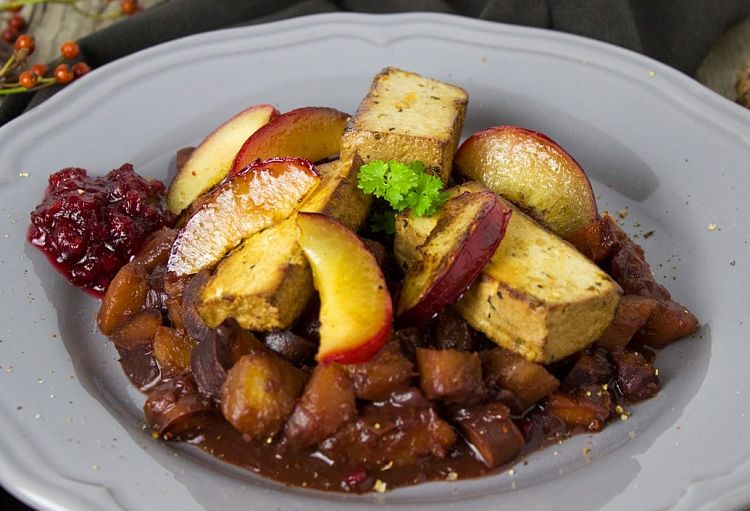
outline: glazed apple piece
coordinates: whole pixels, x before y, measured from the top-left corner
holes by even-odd
[[[588,177],[573,157],[546,135],[516,126],[500,126],[486,129],[473,134],[461,145],[455,156],[455,165],[461,174],[484,185],[491,190],[514,204],[564,239],[597,219],[598,212],[595,197]]]
[[[436,226],[419,250],[416,263],[410,267],[403,281],[397,307],[397,315],[407,323],[424,324],[449,305],[455,302],[477,277],[486,263],[490,260],[502,238],[511,215],[511,209],[499,201],[495,194],[488,191],[473,193],[463,193],[449,200],[442,209]]]
[[[391,329],[392,315],[392,303],[383,275],[374,258],[356,234],[331,218],[318,213],[300,213],[297,219],[298,241],[313,271],[313,283],[320,295],[320,345],[316,358],[320,362],[358,363],[366,361],[379,351],[385,343]]]
[[[237,153],[247,138],[280,113],[272,106],[265,103],[251,106],[240,112],[219,126],[205,138],[190,155],[178,171],[167,192],[167,208],[177,215],[197,198],[222,180],[227,174]]]
[[[304,199],[318,184],[320,178],[309,161],[298,158],[273,158],[258,162],[229,177],[212,191],[178,234],[169,257],[168,269],[177,275],[192,274],[213,265],[246,237],[288,217],[296,210]]]
[[[338,155],[343,132],[349,119],[349,115],[332,108],[322,107],[304,107],[287,112],[275,118],[249,137],[237,152],[232,165],[231,173],[237,173],[258,159],[286,156],[303,158],[315,162],[331,158]]]

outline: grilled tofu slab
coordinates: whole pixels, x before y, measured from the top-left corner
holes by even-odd
[[[297,318],[313,293],[312,272],[297,242],[296,215],[248,238],[219,264],[215,273],[200,292],[197,310],[208,326],[213,328],[229,318],[233,318],[244,328],[256,331],[266,331],[288,328]],[[356,232],[366,218],[373,199],[357,188],[357,173],[362,161],[356,158],[352,161],[338,160],[315,167],[322,178],[319,186],[300,207],[300,211],[323,213],[336,219]]]
[[[341,157],[347,159],[358,153],[365,163],[374,160],[422,161],[426,167],[446,182],[450,176],[453,158],[463,126],[468,97],[466,91],[453,85],[423,77],[417,74],[390,67],[376,75],[368,93],[349,122],[342,138]]]
[[[600,336],[613,319],[622,291],[614,280],[569,244],[542,227],[518,210],[514,210],[502,241],[476,281],[453,307],[471,326],[501,346],[522,355],[531,361],[546,364],[563,358],[589,345]],[[437,218],[416,218],[403,214],[396,221],[395,255],[400,264],[406,268],[420,257],[419,248],[437,223]],[[471,189],[477,185],[471,184],[453,192]]]

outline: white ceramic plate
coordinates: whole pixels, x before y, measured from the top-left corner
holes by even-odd
[[[750,451],[747,305],[750,286],[746,193],[750,187],[750,114],[668,67],[625,50],[573,36],[434,14],[377,16],[336,13],[195,36],[144,51],[104,67],[0,130],[0,433],[0,482],[21,498],[39,508],[52,510],[195,509],[342,509],[360,507],[481,510],[493,508],[536,510],[601,509],[740,509],[750,504]],[[176,148],[197,143],[216,125],[250,103],[272,102],[282,110],[308,105],[326,105],[353,112],[376,71],[391,64],[464,86],[471,95],[465,134],[494,124],[518,124],[548,133],[575,156],[591,176],[603,210],[630,209],[624,227],[633,234],[655,231],[643,243],[657,277],[702,320],[700,333],[663,351],[657,360],[664,387],[658,397],[631,409],[634,415],[594,436],[582,436],[536,454],[510,472],[479,480],[432,484],[362,497],[323,494],[283,487],[217,462],[188,446],[154,442],[142,426],[142,396],[130,388],[116,361],[116,351],[95,329],[96,301],[68,285],[24,239],[29,213],[41,198],[49,173],[72,164],[100,175],[128,160],[144,175],[167,178]]]

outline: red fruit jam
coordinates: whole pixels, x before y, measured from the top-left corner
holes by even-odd
[[[71,167],[62,169],[50,176],[44,200],[31,214],[31,224],[28,234],[29,241],[45,253],[56,268],[74,284],[97,296],[101,296],[118,270],[131,259],[152,232],[164,226],[172,226],[175,216],[161,208],[166,188],[161,181],[144,179],[135,172],[131,164],[126,163],[103,177],[89,178],[85,169]]]

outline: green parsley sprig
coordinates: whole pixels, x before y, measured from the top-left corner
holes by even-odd
[[[417,160],[410,163],[405,163],[392,160],[386,162],[382,160],[374,160],[360,167],[358,174],[358,187],[367,193],[383,199],[397,212],[409,209],[417,216],[431,216],[440,208],[447,199],[447,195],[442,191],[443,183],[438,177],[426,172],[423,163]],[[390,234],[394,233],[394,213],[373,215],[373,230],[385,232]]]

